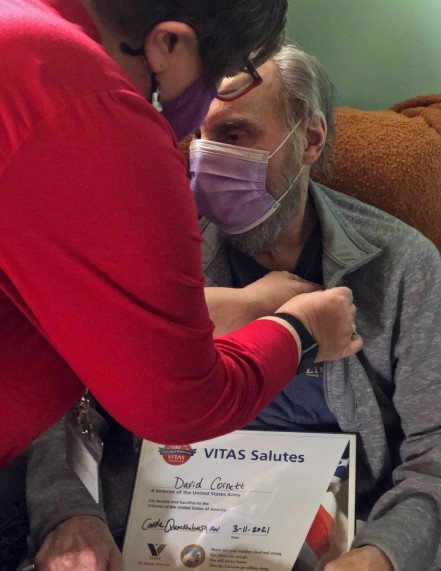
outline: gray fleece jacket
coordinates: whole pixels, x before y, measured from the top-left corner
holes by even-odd
[[[364,339],[364,349],[351,358],[325,364],[324,381],[327,402],[342,431],[357,434],[357,518],[366,522],[358,531],[353,546],[376,545],[388,555],[396,571],[439,571],[441,567],[440,533],[441,529],[441,257],[435,246],[416,231],[387,214],[347,196],[311,182],[310,193],[318,213],[323,239],[323,275],[325,287],[345,285],[352,289],[357,310],[357,329]],[[136,448],[131,437],[120,426],[113,426],[109,432],[102,468],[103,504],[95,504],[64,462],[64,428],[60,422],[32,446],[28,467],[28,506],[34,543],[37,549],[47,533],[61,521],[77,514],[91,514],[106,519],[115,535],[121,534],[125,522],[136,465]],[[213,225],[206,223],[204,227],[204,270],[208,285],[231,286],[231,277],[226,248]],[[101,432],[106,421],[95,412],[96,429]]]

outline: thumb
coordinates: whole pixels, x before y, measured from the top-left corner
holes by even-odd
[[[117,548],[113,548],[113,549],[110,555],[108,564],[107,569],[107,571],[123,571],[123,562],[121,553]]]

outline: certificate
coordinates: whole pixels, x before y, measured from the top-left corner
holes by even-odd
[[[171,570],[199,567],[200,571],[233,569],[237,571],[314,571],[349,547],[354,535],[355,458],[355,436],[344,434],[319,434],[278,432],[236,431],[225,436],[189,445],[164,446],[144,441],[142,448],[123,549],[124,571],[167,568]]]

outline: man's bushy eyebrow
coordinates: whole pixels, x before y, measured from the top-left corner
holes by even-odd
[[[235,128],[248,128],[255,127],[254,123],[248,119],[243,118],[229,119],[221,121],[211,128],[218,132],[224,132],[230,129]]]

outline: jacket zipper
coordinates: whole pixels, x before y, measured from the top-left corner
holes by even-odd
[[[348,358],[343,359],[345,381],[347,388],[347,422],[353,422],[355,415],[355,395],[353,387],[350,379]],[[325,401],[328,407],[337,419],[337,417],[334,410],[330,403],[328,387],[328,371],[329,363],[324,362],[324,366],[323,379]]]
[[[347,389],[347,420],[352,422],[355,416],[355,395],[350,376],[349,369],[349,359],[345,357],[343,361],[344,371],[344,378]],[[344,275],[357,269],[378,255],[376,254],[349,268],[339,271],[329,283],[328,288],[336,287]],[[323,380],[325,401],[326,401],[328,407],[335,416],[334,410],[332,408],[329,401],[328,378],[328,364],[325,363]]]

